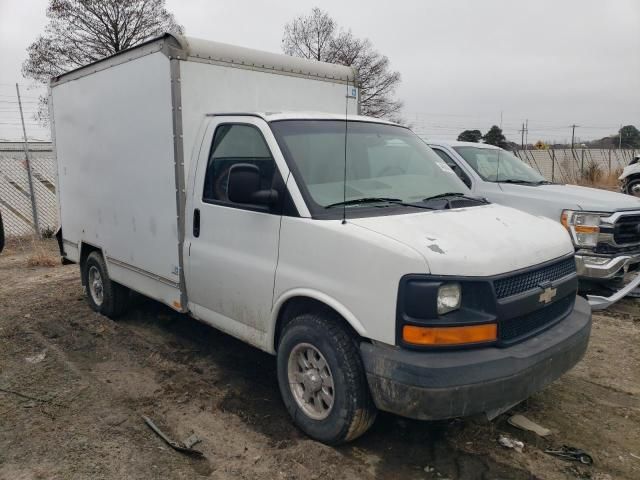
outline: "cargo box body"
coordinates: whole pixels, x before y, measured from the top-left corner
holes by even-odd
[[[263,111],[308,110],[332,113],[358,113],[358,93],[354,71],[350,68],[262,52],[203,40],[166,35],[127,51],[53,79],[51,83],[49,103],[58,169],[59,215],[66,259],[79,262],[83,246],[100,248],[107,262],[110,277],[119,283],[182,311],[186,310],[187,294],[183,271],[184,208],[191,159],[200,153],[199,131],[206,115]]]

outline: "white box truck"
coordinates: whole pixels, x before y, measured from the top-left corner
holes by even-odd
[[[367,430],[379,409],[418,419],[439,419],[502,411],[548,385],[578,362],[587,348],[591,322],[589,304],[576,296],[577,282],[573,246],[559,223],[475,198],[451,170],[426,144],[404,126],[357,115],[359,94],[353,69],[189,38],[167,35],[51,80],[50,106],[57,161],[61,229],[58,233],[63,259],[79,263],[90,308],[113,318],[123,313],[130,289],[153,298],[277,356],[277,374],[283,401],[294,422],[311,437],[330,444],[352,440]]]

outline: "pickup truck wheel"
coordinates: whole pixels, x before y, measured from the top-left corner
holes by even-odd
[[[83,282],[86,288],[86,294],[89,305],[91,309],[108,317],[114,319],[122,315],[127,310],[129,295],[129,290],[125,287],[113,281],[109,278],[105,262],[102,256],[99,252],[92,252],[88,256],[83,265],[82,270]]]
[[[373,424],[377,411],[372,401],[357,344],[347,329],[327,315],[313,314],[304,314],[297,317],[288,324],[280,340],[277,357],[278,381],[284,403],[295,424],[309,436],[324,443],[334,445],[355,439],[364,433]]]
[[[640,197],[640,178],[639,178],[631,180],[627,184],[627,193],[630,195],[637,196],[635,197]]]

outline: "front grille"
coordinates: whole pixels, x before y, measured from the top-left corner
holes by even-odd
[[[622,216],[614,225],[614,240],[616,244],[620,245],[636,243],[640,242],[640,216],[636,215]]]
[[[574,303],[575,299],[574,295],[570,295],[562,299],[558,300],[552,304],[525,315],[500,322],[499,327],[501,342],[508,344],[521,340],[556,323],[570,313]]]
[[[538,269],[499,279],[493,282],[497,298],[501,299],[537,288],[541,282],[554,281],[567,276],[576,272],[575,259],[571,257],[553,264],[542,267]]]

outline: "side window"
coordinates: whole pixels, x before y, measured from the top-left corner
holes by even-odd
[[[206,170],[203,195],[203,201],[212,203],[229,202],[227,194],[228,174],[231,167],[238,163],[255,165],[259,168],[261,189],[271,189],[276,171],[276,166],[269,149],[260,131],[252,125],[240,124],[224,124],[217,127],[213,139]]]
[[[470,178],[466,174],[454,160],[445,152],[437,148],[432,148],[437,155],[447,164],[466,185],[470,188],[472,184]]]

